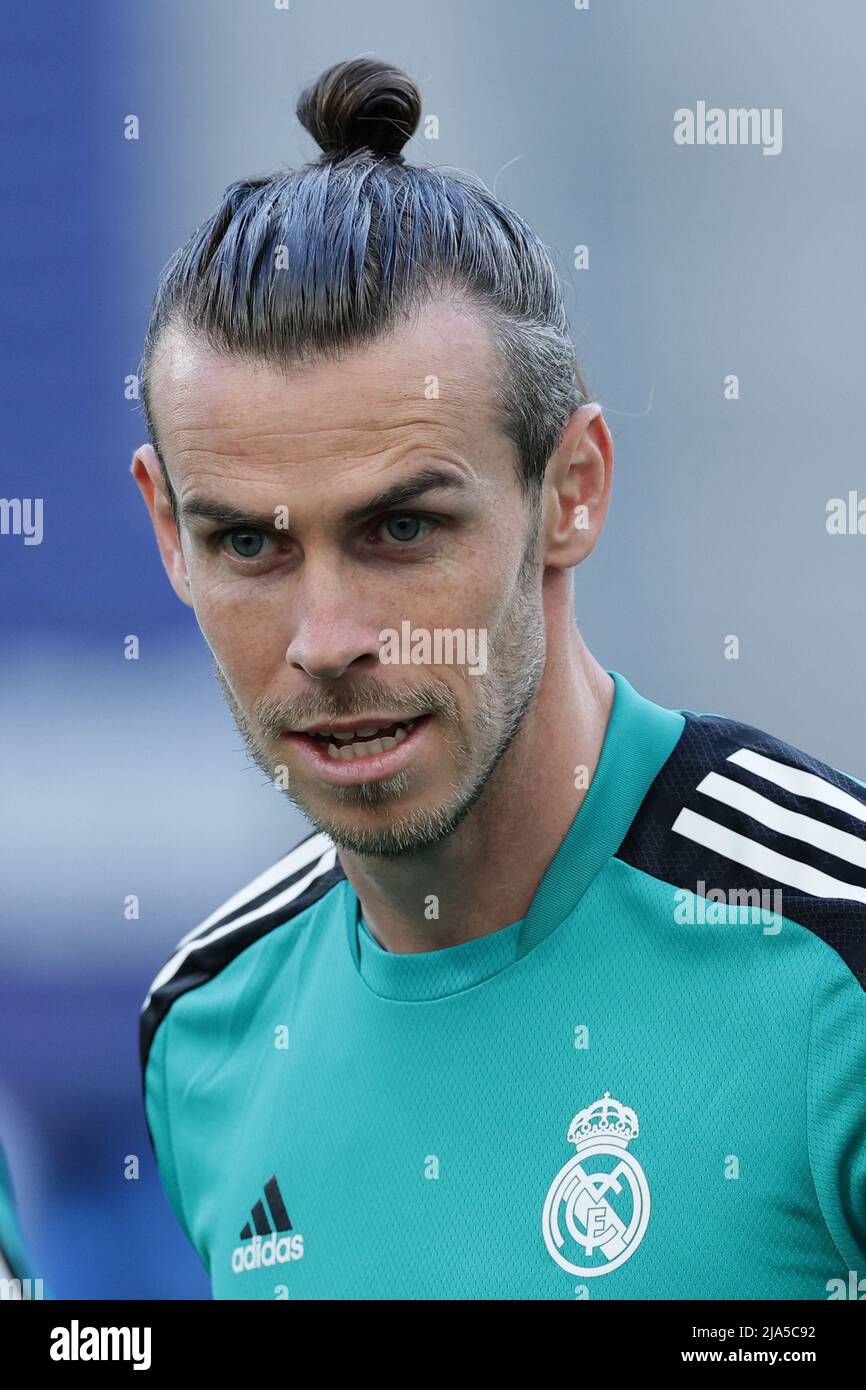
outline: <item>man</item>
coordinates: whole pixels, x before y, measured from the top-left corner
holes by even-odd
[[[564,342],[555,273],[523,222],[474,186],[402,165],[392,143],[394,125],[411,134],[418,107],[406,75],[366,60],[328,70],[298,107],[326,157],[296,174],[236,185],[167,271],[147,333],[145,401],[152,440],[132,462],[173,589],[195,611],[227,700],[254,760],[306,814],[315,832],[186,935],[151,987],[142,1012],[142,1063],[149,1130],[169,1200],[222,1298],[846,1298],[866,1267],[866,786],[766,733],[730,719],[659,707],[592,657],[574,623],[572,572],[594,549],[609,508],[612,438]],[[521,254],[504,259],[502,222]]]

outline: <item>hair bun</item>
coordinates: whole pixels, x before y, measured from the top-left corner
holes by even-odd
[[[339,63],[326,70],[299,98],[296,110],[299,121],[328,156],[343,156],[365,147],[376,153],[401,157],[400,152],[415,131],[421,115],[421,99],[419,89],[403,71],[378,59],[359,58]]]

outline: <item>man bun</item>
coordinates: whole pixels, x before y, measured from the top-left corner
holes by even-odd
[[[301,94],[296,109],[298,119],[328,157],[340,158],[366,147],[376,154],[391,156],[402,161],[401,151],[416,129],[421,116],[421,97],[418,88],[405,72],[379,59],[357,58],[332,65]]]

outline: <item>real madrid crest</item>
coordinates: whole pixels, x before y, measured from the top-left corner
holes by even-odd
[[[646,1230],[650,1213],[650,1193],[644,1171],[628,1149],[628,1144],[640,1134],[637,1113],[604,1092],[604,1097],[578,1113],[572,1120],[566,1138],[576,1146],[576,1153],[561,1169],[550,1186],[543,1208],[542,1225],[545,1243],[552,1258],[567,1272],[584,1278],[607,1274],[623,1264],[635,1252]]]

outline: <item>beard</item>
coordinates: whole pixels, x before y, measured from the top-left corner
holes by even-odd
[[[338,847],[358,855],[384,858],[416,853],[435,845],[453,833],[477,803],[515,737],[538,690],[545,664],[546,630],[535,556],[541,513],[533,507],[531,535],[522,555],[510,602],[501,617],[495,638],[488,633],[488,669],[478,677],[459,672],[473,690],[468,724],[454,691],[447,683],[432,677],[398,689],[366,678],[355,679],[341,692],[337,682],[297,699],[266,696],[255,702],[250,713],[242,706],[212,652],[216,676],[251,759],[319,831],[326,833]],[[438,717],[454,770],[446,794],[438,803],[400,810],[400,801],[411,791],[414,775],[410,764],[390,776],[346,786],[323,784],[318,790],[297,780],[286,785],[288,770],[276,748],[280,735],[300,725],[350,719],[378,708],[389,710],[397,720],[428,712]],[[367,812],[383,807],[383,824],[365,827],[352,820],[352,810]],[[322,806],[322,796],[330,798],[330,807]]]

